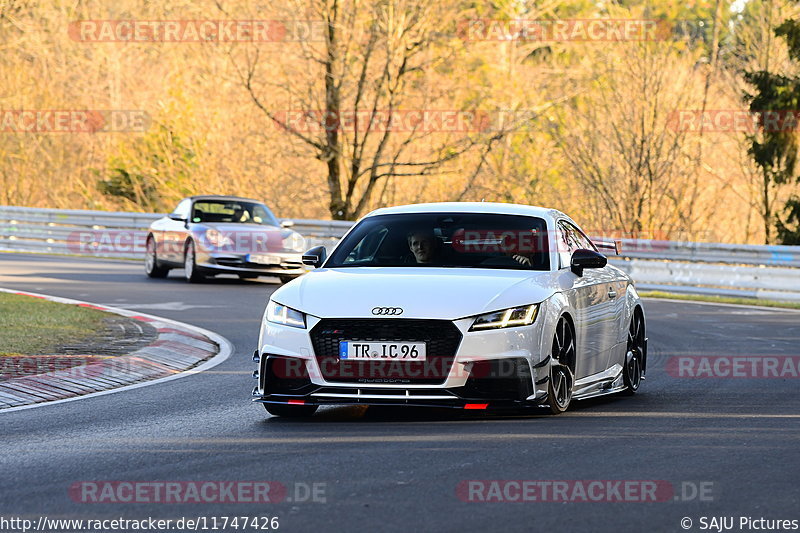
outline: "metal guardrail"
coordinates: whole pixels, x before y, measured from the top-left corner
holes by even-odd
[[[800,246],[769,246],[626,239],[622,239],[621,256],[611,261],[630,274],[641,288],[705,294],[732,295],[752,298],[800,301]],[[163,214],[135,213],[0,206],[0,250],[68,254],[137,259],[143,257],[147,227]],[[320,245],[333,246],[352,226],[353,222],[298,219],[281,219],[294,221],[292,229],[306,236],[309,246]],[[103,244],[114,245],[114,253],[103,253]]]
[[[794,267],[800,267],[800,246],[772,245],[758,245],[711,243],[646,240],[622,239],[622,255],[630,258],[654,260],[659,259],[674,261],[760,265]]]

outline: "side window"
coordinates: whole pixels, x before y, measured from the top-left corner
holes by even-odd
[[[173,212],[173,214],[177,214],[183,218],[188,219],[190,214],[191,200],[187,199],[183,199],[178,205]]]
[[[560,267],[561,268],[569,267],[572,253],[577,247],[574,242],[571,233],[566,225],[563,221],[559,221],[557,227],[557,249],[559,257]]]
[[[596,247],[586,235],[580,230],[575,226],[565,221],[564,224],[569,230],[571,235],[571,239],[575,244],[577,248],[586,249],[596,251]]]
[[[356,245],[345,260],[345,263],[373,261],[378,249],[388,234],[388,229],[384,227],[380,227],[376,231],[372,231],[365,235],[363,239]]]

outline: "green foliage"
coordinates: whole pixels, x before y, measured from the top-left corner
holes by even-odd
[[[787,202],[784,212],[784,216],[782,220],[779,218],[776,222],[776,228],[779,241],[785,245],[800,245],[800,197],[793,195]]]
[[[199,157],[198,140],[192,135],[191,110],[175,102],[163,110],[161,119],[153,123],[146,133],[138,137],[126,137],[114,153],[110,155],[105,169],[94,171],[100,178],[97,183],[98,189],[102,194],[120,201],[124,207],[148,211],[162,211],[171,207],[175,200],[192,193],[195,188],[202,185],[198,179]]]
[[[800,21],[791,19],[790,19],[779,25],[775,30],[775,34],[780,37],[783,37],[788,45],[790,58],[800,62]]]
[[[757,134],[748,136],[750,147],[748,151],[756,165],[762,170],[765,189],[791,184],[800,184],[800,177],[796,172],[798,157],[798,125],[776,127],[765,127]],[[746,96],[750,103],[750,111],[762,113],[759,119],[760,126],[764,126],[764,112],[782,112],[782,117],[796,113],[800,106],[800,76],[784,76],[765,71],[756,71],[744,73],[746,81],[755,87],[755,94]],[[787,244],[797,244],[800,240],[800,201],[796,195],[791,195],[783,210],[784,214],[783,220],[779,213],[772,213],[769,208],[769,198],[765,199],[765,210],[763,214],[769,224],[775,226],[780,242]],[[790,19],[775,28],[775,35],[784,38],[789,48],[789,54],[795,61],[800,60],[800,24],[795,20]],[[769,230],[767,230],[767,239],[769,242]]]

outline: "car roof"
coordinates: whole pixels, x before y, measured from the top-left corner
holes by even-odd
[[[558,210],[548,208],[519,204],[486,202],[440,202],[436,203],[426,203],[405,205],[376,209],[366,216],[390,214],[419,213],[487,213],[532,216],[547,218],[570,218]]]
[[[241,197],[237,196],[225,195],[195,195],[188,198],[194,201],[199,200],[211,200],[234,201],[245,201],[257,203],[263,203],[262,201],[250,198]]]

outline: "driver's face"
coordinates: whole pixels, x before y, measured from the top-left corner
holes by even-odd
[[[409,239],[409,247],[415,258],[418,263],[427,263],[432,261],[435,250],[435,246],[434,237],[424,234],[417,233],[412,235]]]

